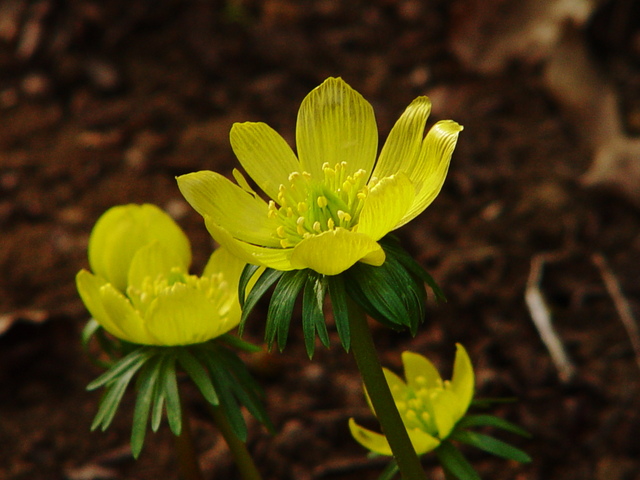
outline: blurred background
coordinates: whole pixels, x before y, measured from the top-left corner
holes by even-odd
[[[411,349],[432,358],[448,379],[456,341],[465,344],[477,369],[478,396],[518,398],[493,410],[528,429],[533,439],[503,437],[533,455],[534,463],[523,466],[464,450],[484,479],[577,480],[628,480],[640,478],[639,350],[635,320],[640,307],[640,3],[636,0],[380,0],[343,2],[328,0],[108,0],[0,0],[0,479],[71,480],[177,478],[168,428],[149,436],[140,460],[134,463],[128,449],[133,396],[127,396],[113,426],[105,433],[88,431],[100,396],[84,387],[101,372],[80,348],[79,335],[88,315],[75,292],[74,274],[86,265],[87,239],[95,220],[111,205],[152,202],[167,210],[189,234],[194,248],[194,273],[201,270],[213,246],[200,217],[183,201],[173,177],[203,168],[228,173],[238,164],[227,141],[233,121],[266,121],[293,144],[297,109],[304,96],[328,76],[341,76],[374,105],[382,141],[404,108],[419,94],[432,97],[433,120],[453,118],[464,126],[442,194],[421,216],[398,232],[404,244],[441,284],[449,302],[429,305],[426,323],[415,338],[372,325],[384,365],[399,371],[401,350]],[[319,348],[312,363],[304,353],[300,329],[294,326],[286,352],[246,357],[266,392],[266,402],[280,433],[272,437],[250,419],[249,447],[266,479],[376,479],[383,463],[366,459],[364,450],[349,438],[347,419],[370,419],[353,360],[340,349],[334,329],[331,350]],[[209,424],[204,407],[194,392],[186,391],[206,478],[238,478],[224,443]],[[263,331],[264,309],[251,317],[245,338],[260,343]],[[434,460],[424,462],[431,479],[443,478]],[[533,319],[549,321],[554,330],[541,334]]]

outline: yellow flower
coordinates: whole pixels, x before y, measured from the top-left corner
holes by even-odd
[[[472,365],[466,350],[458,343],[451,381],[443,381],[435,366],[426,358],[416,353],[406,352],[402,354],[406,382],[389,370],[383,369],[397,407],[417,454],[421,455],[437,448],[443,440],[447,438],[467,411],[474,395],[474,374]],[[392,455],[391,449],[385,436],[362,427],[351,418],[349,422],[349,427],[354,438],[363,446],[373,452],[383,455]]]
[[[241,312],[237,294],[237,285],[244,263],[224,249],[217,250],[211,257],[201,277],[188,274],[191,252],[188,240],[182,231],[168,215],[153,205],[126,205],[112,208],[100,218],[92,232],[89,243],[89,260],[94,273],[82,269],[76,277],[78,291],[89,312],[102,327],[116,337],[136,344],[169,346],[201,343],[224,334],[239,323]]]
[[[188,202],[204,217],[208,230],[217,241],[248,263],[285,271],[309,268],[324,275],[336,275],[346,270],[359,261],[376,266],[384,264],[385,254],[378,241],[389,232],[407,223],[423,211],[437,196],[444,181],[461,126],[452,121],[439,121],[425,136],[424,131],[431,104],[427,97],[418,97],[410,104],[392,129],[376,163],[378,134],[372,106],[340,78],[329,78],[304,99],[299,110],[296,129],[297,157],[282,137],[266,124],[248,122],[233,125],[230,134],[232,148],[245,170],[271,200],[265,201],[254,192],[240,172],[234,171],[238,186],[216,172],[202,171],[178,177],[179,187]]]

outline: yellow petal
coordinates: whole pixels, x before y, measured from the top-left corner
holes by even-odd
[[[147,311],[145,320],[148,330],[158,344],[168,346],[201,343],[224,334],[239,323],[230,317],[219,315],[218,306],[209,300],[204,292],[182,283],[176,283],[159,294],[152,302]]]
[[[458,397],[451,390],[437,389],[431,392],[432,396],[431,401],[435,423],[438,429],[438,437],[443,440],[449,435],[460,418],[459,413],[460,410]]]
[[[397,223],[401,220],[411,206],[415,195],[414,187],[405,174],[399,174],[381,179],[378,184],[372,188],[367,196],[359,218],[357,232],[364,234],[377,241],[396,227]]]
[[[406,400],[407,392],[407,385],[400,377],[393,372],[383,367],[383,372],[388,385],[395,403],[403,402]],[[372,404],[368,392],[365,387],[364,390],[365,398],[369,407],[375,415],[375,410]]]
[[[90,265],[94,273],[104,278],[121,291],[126,290],[128,273],[131,261],[137,250],[155,239],[180,258],[182,263],[188,266],[191,261],[191,253],[189,241],[184,233],[176,223],[164,212],[154,205],[149,204],[139,205],[131,204],[113,207],[105,212],[97,222],[92,231],[89,242],[88,252]]]
[[[473,398],[475,379],[473,367],[471,361],[465,348],[460,344],[456,344],[457,349],[454,364],[452,379],[449,385],[450,388],[458,397],[461,410],[460,416],[465,414]]]
[[[381,178],[387,177],[398,172],[403,172],[409,175],[415,170],[424,136],[426,122],[431,110],[431,101],[425,96],[417,98],[407,107],[390,132],[384,145],[373,173],[374,177]]]
[[[294,247],[291,257],[291,263],[294,268],[299,269],[309,268],[324,275],[336,275],[346,270],[360,260],[370,264],[379,266],[384,262],[385,256],[384,252],[378,243],[366,235],[350,231],[343,228],[337,228],[310,237],[303,240]]]
[[[211,255],[206,265],[202,276],[210,276],[215,274],[222,273],[225,279],[232,283],[236,283],[237,282],[246,263],[224,248],[218,248]]]
[[[241,311],[240,304],[238,298],[238,285],[241,274],[246,264],[247,263],[234,255],[226,248],[220,247],[214,251],[206,265],[202,277],[209,277],[212,275],[222,274],[224,282],[226,282],[229,293],[227,301],[228,305],[228,315],[232,316],[237,314],[239,323]],[[254,276],[252,280],[247,287],[247,293],[250,291],[258,276]]]
[[[395,403],[402,402],[406,401],[407,391],[407,385],[403,379],[393,372],[383,367],[383,372],[388,385],[392,394]]]
[[[348,174],[352,174],[361,169],[365,170],[369,176],[374,164],[377,151],[378,134],[373,110],[371,106],[363,97],[340,78],[328,78],[319,86],[312,90],[302,102],[298,115],[296,129],[296,142],[301,168],[316,178],[323,178],[322,166],[326,161],[332,169],[336,164],[346,161]]]
[[[278,189],[281,184],[288,185],[288,178],[291,173],[299,170],[299,163],[291,148],[277,132],[264,123],[244,122],[246,123],[235,123],[232,127],[230,133],[230,140],[232,148],[238,159],[248,174],[267,195],[277,201]]]
[[[209,232],[218,243],[228,249],[230,253],[246,263],[264,266],[279,270],[287,271],[295,269],[291,263],[291,256],[294,249],[273,248],[263,247],[250,244],[234,238],[225,228],[213,221],[211,217],[205,215],[205,224]]]
[[[349,428],[351,433],[355,440],[368,450],[382,455],[391,456],[392,452],[388,442],[385,436],[381,434],[367,429],[357,424],[353,418],[349,418]],[[421,455],[437,448],[441,444],[438,439],[423,431],[418,429],[409,429],[407,432],[417,455]]]
[[[142,318],[139,313],[135,310],[128,299],[110,284],[106,284],[99,289],[103,305],[107,316],[112,322],[110,325],[104,324],[104,328],[114,335],[122,339],[133,343],[142,344],[156,344],[155,339],[150,335],[146,329]],[[117,326],[119,332],[109,330],[113,326]],[[95,319],[100,323],[100,319]]]
[[[123,338],[125,335],[118,325],[109,316],[103,305],[103,300],[99,290],[108,283],[105,280],[92,274],[86,270],[82,269],[76,276],[76,283],[79,294],[85,306],[91,315],[100,325],[117,338]]]
[[[411,429],[407,432],[417,455],[422,455],[431,451],[432,451],[440,445],[440,440],[434,437],[428,433],[422,430],[418,429]]]
[[[392,452],[388,442],[385,436],[381,434],[362,427],[356,423],[354,419],[350,417],[349,422],[349,428],[353,438],[365,448],[380,455],[393,456]]]
[[[450,162],[459,134],[463,127],[451,120],[437,122],[428,133],[423,142],[416,166],[412,171],[406,172],[409,178],[416,188],[416,196],[410,209],[396,227],[397,228],[407,223],[427,208],[439,193],[446,177]]]
[[[424,431],[414,428],[407,431],[408,434],[414,449],[418,455],[423,455],[426,453],[436,449],[440,444],[440,440]]]
[[[224,227],[235,238],[252,244],[273,247],[279,247],[279,240],[274,233],[278,225],[275,220],[268,218],[268,204],[259,197],[255,197],[221,175],[210,171],[200,171],[181,176],[177,178],[179,188],[184,197],[199,214],[215,218],[217,223]]]
[[[442,388],[443,385],[441,377],[435,366],[425,357],[419,354],[408,351],[402,352],[402,360],[404,368],[405,379],[410,386],[429,388]]]
[[[175,253],[175,252],[166,248],[156,240],[137,251],[132,259],[128,277],[128,285],[140,289],[146,277],[150,277],[154,280],[160,276],[165,276],[175,268],[182,272],[186,273],[188,268]]]

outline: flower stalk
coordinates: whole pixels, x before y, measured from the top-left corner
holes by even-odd
[[[193,441],[192,431],[188,420],[183,411],[182,428],[180,435],[175,436],[175,441],[176,455],[178,460],[181,478],[184,480],[205,480],[199,464]]]
[[[370,397],[374,409],[393,453],[403,480],[426,480],[427,478],[412,444],[397,408],[386,380],[375,349],[372,336],[367,323],[366,315],[354,302],[349,301],[349,324],[351,332],[351,343],[353,354],[362,377],[363,382]]]
[[[230,450],[241,477],[244,480],[263,480],[251,456],[246,447],[245,443],[241,441],[235,433],[228,419],[222,410],[217,406],[209,405],[211,413],[214,423],[224,438]]]

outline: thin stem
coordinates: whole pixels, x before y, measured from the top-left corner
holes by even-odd
[[[237,467],[243,480],[263,480],[256,467],[254,462],[246,447],[245,443],[238,438],[224,413],[220,407],[209,405],[213,420],[226,442],[234,458]]]
[[[358,305],[350,301],[349,308],[349,322],[353,354],[376,415],[380,423],[382,430],[388,441],[399,468],[403,480],[428,480],[410,440],[394,401],[382,370],[364,312]]]
[[[205,480],[200,467],[194,445],[190,424],[187,418],[183,411],[182,426],[182,430],[180,435],[175,437],[176,452],[179,464],[181,477],[184,480]]]

